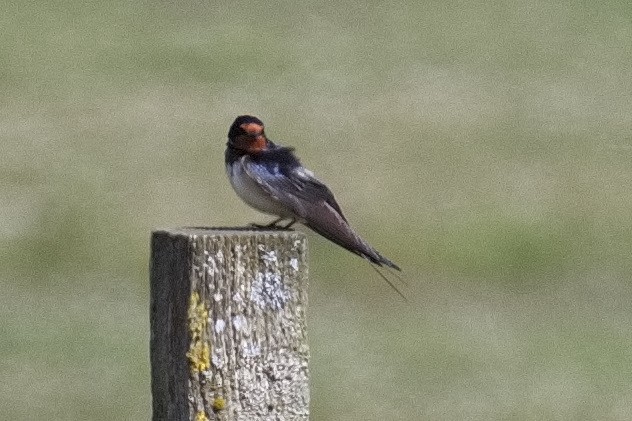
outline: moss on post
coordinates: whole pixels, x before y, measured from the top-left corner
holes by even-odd
[[[160,230],[152,233],[151,282],[151,352],[153,420],[262,420],[266,419],[308,420],[308,350],[306,333],[307,278],[306,239],[302,233],[284,230],[260,231],[233,229],[194,229]]]

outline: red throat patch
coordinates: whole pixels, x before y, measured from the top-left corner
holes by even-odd
[[[247,134],[256,136],[262,134],[264,129],[263,126],[260,125],[256,123],[245,123],[240,126]]]
[[[264,135],[258,135],[254,140],[250,140],[248,143],[247,150],[249,152],[259,152],[264,150],[267,149],[267,141]]]
[[[242,149],[250,153],[260,152],[267,149],[268,143],[264,133],[264,128],[262,125],[255,123],[245,123],[240,126],[241,128],[246,134],[238,137]]]

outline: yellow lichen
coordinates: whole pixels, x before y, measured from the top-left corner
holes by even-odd
[[[218,397],[213,400],[212,407],[215,412],[218,412],[226,408],[226,401],[225,399],[221,397]]]
[[[193,292],[190,297],[188,312],[188,320],[191,339],[189,350],[186,355],[188,357],[192,372],[198,372],[208,370],[210,366],[210,349],[209,344],[205,342],[206,331],[208,320],[208,310],[203,300],[201,300],[198,292]]]
[[[189,306],[188,310],[189,328],[192,338],[196,339],[200,338],[206,329],[208,318],[208,310],[205,305],[204,301],[200,300],[199,292],[193,292],[190,298]]]
[[[199,342],[192,342],[189,350],[186,355],[189,360],[191,368],[194,372],[199,372],[204,371],[209,369],[210,365],[210,349],[207,343]]]
[[[201,411],[197,412],[195,417],[195,421],[209,421],[204,411]]]

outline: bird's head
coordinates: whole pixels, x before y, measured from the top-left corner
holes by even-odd
[[[232,147],[246,153],[256,153],[267,149],[270,145],[264,131],[264,123],[254,116],[244,115],[236,118],[229,130],[228,137],[228,146]]]

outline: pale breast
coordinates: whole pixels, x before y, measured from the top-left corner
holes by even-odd
[[[258,183],[249,176],[244,170],[240,161],[234,163],[225,167],[230,181],[233,188],[239,197],[250,206],[262,212],[273,215],[277,215],[281,217],[292,217],[292,212],[272,197],[264,190],[260,187]]]

